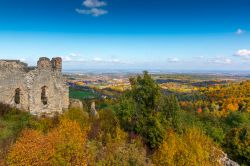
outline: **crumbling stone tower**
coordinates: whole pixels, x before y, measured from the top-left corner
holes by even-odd
[[[28,67],[28,65],[17,60],[0,60],[0,102],[28,111],[32,114],[40,116],[44,114],[48,115],[52,115],[56,112],[60,113],[64,110],[68,109],[69,101],[69,91],[67,85],[66,85],[61,72],[62,68],[62,59],[58,57],[51,60],[45,57],[39,59],[36,67]]]

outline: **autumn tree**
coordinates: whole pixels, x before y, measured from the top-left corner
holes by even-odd
[[[174,132],[172,131],[168,131],[168,135],[159,148],[153,155],[153,163],[156,165],[160,166],[183,165],[196,165],[209,166],[220,165],[219,161],[220,159],[221,153],[209,138],[196,129],[189,129],[182,135],[178,135]]]
[[[51,163],[50,159],[54,157],[55,151],[54,152],[55,143],[48,137],[43,136],[40,132],[33,130],[27,130],[23,131],[21,136],[16,143],[12,146],[8,155],[7,160],[8,165],[12,166],[25,165],[40,165],[40,166],[44,165],[48,165]]]
[[[211,103],[211,110],[213,110],[217,116],[227,116],[228,113],[236,111],[245,112],[249,112],[250,108],[250,101],[249,97],[250,85],[250,81],[244,81],[240,83],[232,83],[224,85],[219,85],[211,87],[209,87],[204,90],[202,90],[205,95],[207,100]]]
[[[129,166],[136,165],[141,166],[148,165],[150,164],[150,160],[147,156],[146,149],[143,145],[140,139],[132,139],[134,140],[128,142],[127,134],[125,132],[118,128],[116,132],[117,137],[112,137],[109,135],[107,135],[107,139],[105,143],[100,142],[97,140],[93,140],[88,142],[88,165],[92,166],[99,165],[116,165]]]
[[[23,165],[36,165],[40,166],[49,165],[86,165],[86,156],[85,152],[86,136],[87,135],[86,130],[82,130],[80,126],[77,122],[66,119],[63,119],[60,123],[58,127],[49,132],[46,135],[38,131],[32,130],[25,130],[17,141],[11,148],[9,153],[7,157],[7,164],[12,166]]]

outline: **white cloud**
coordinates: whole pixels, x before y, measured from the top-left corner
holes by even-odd
[[[119,61],[121,60],[115,57],[106,58],[96,57],[95,57],[91,59],[85,59],[81,56],[78,54],[72,53],[66,56],[62,56],[62,58],[63,62],[68,63],[81,63],[86,62],[90,63],[107,64],[126,64],[125,62]]]
[[[229,58],[221,57],[214,57],[216,58],[212,58],[208,60],[209,63],[224,64],[231,64],[232,62],[233,61]]]
[[[69,56],[63,56],[62,59],[64,62],[68,62],[72,61],[72,58]]]
[[[116,59],[111,59],[110,61],[114,63],[119,63],[120,61],[121,60],[114,58]]]
[[[76,9],[76,12],[80,14],[91,15],[97,17],[108,13],[108,11],[106,10],[96,8],[93,8],[89,9]]]
[[[78,57],[79,55],[75,53],[70,53],[69,55],[72,57]]]
[[[249,57],[250,59],[250,50],[245,49],[241,49],[237,51],[234,55],[240,57]]]
[[[83,5],[86,7],[91,8],[102,7],[107,5],[106,2],[97,0],[85,0],[84,2],[83,0]]]
[[[225,64],[231,64],[232,62],[232,60],[228,58],[224,59],[218,59],[214,60],[214,63]]]
[[[119,59],[115,58],[108,59],[104,59],[97,57],[95,58],[91,61],[98,63],[104,63],[108,64],[106,63],[115,64],[120,63],[121,64],[125,64],[125,62],[121,62]]]
[[[74,53],[70,53],[70,54],[66,56],[62,56],[62,60],[67,63],[68,63],[71,62],[69,63],[74,62],[85,62],[85,58],[84,60],[79,54]]]
[[[180,59],[176,58],[170,58],[169,57],[168,62],[174,62],[175,63],[180,62]]]
[[[26,60],[27,59],[23,57],[19,59],[21,60],[19,61],[25,62]]]
[[[204,59],[206,57],[202,56],[198,56],[194,58],[200,59]]]
[[[103,62],[103,59],[98,57],[97,57],[92,60],[95,62]]]
[[[236,30],[238,31],[234,32],[238,35],[244,34],[246,31],[242,29],[239,28],[239,29]]]
[[[250,61],[250,50],[245,49],[241,49],[239,50],[233,55],[240,58],[245,61]]]
[[[76,12],[80,14],[91,15],[96,17],[107,14],[108,12],[108,11],[101,8],[99,8],[107,5],[107,3],[106,2],[98,0],[86,0],[81,4],[86,8],[80,9],[76,8]]]

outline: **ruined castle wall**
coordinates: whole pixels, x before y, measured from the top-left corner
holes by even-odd
[[[69,107],[69,102],[70,104],[69,97],[69,90],[68,85],[64,84],[63,87],[63,92],[62,90],[63,95],[62,100],[63,101],[62,104],[62,109],[63,111],[68,109]]]
[[[28,68],[28,65],[25,63],[21,62],[17,60],[0,60],[0,72],[3,73],[19,72],[27,72]]]
[[[53,72],[49,70],[37,70],[30,72],[26,77],[27,80],[31,80],[29,86],[28,84],[29,98],[29,103],[30,109],[32,114],[48,114],[56,112],[62,112],[65,107],[67,108],[68,107],[68,103],[64,99],[66,94],[64,92],[65,88],[68,89],[64,85],[61,73]],[[47,99],[47,104],[44,104],[41,99],[42,91],[42,90],[45,86],[45,90]]]
[[[61,58],[54,58],[52,62],[47,58],[41,58],[38,62],[37,68],[29,71],[27,65],[18,61],[6,61],[0,60],[0,102],[10,105],[17,108],[29,111],[35,115],[52,114],[56,112],[61,112],[64,110],[68,109],[69,101],[69,92],[68,88],[65,83],[61,71]]]
[[[25,85],[25,78],[24,80],[27,70],[27,65],[18,61],[0,61],[0,102],[5,103],[18,108],[28,110],[28,104],[27,95],[28,97],[27,89]],[[20,103],[18,104],[15,103],[15,94],[17,89],[20,89]]]

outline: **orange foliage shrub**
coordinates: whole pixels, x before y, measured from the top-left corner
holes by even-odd
[[[39,166],[56,165],[86,165],[86,156],[85,151],[86,139],[87,131],[82,131],[78,123],[70,120],[65,119],[60,122],[60,125],[54,129],[46,135],[34,130],[25,130],[15,144],[11,148],[7,158],[7,164],[12,166],[19,165],[35,165]]]
[[[42,135],[40,132],[33,130],[24,130],[20,138],[14,146],[12,147],[8,156],[8,164],[11,165],[32,165],[30,164],[37,165],[47,165],[50,163],[50,159],[54,156],[55,152],[55,142],[50,140],[50,138],[51,137]]]

